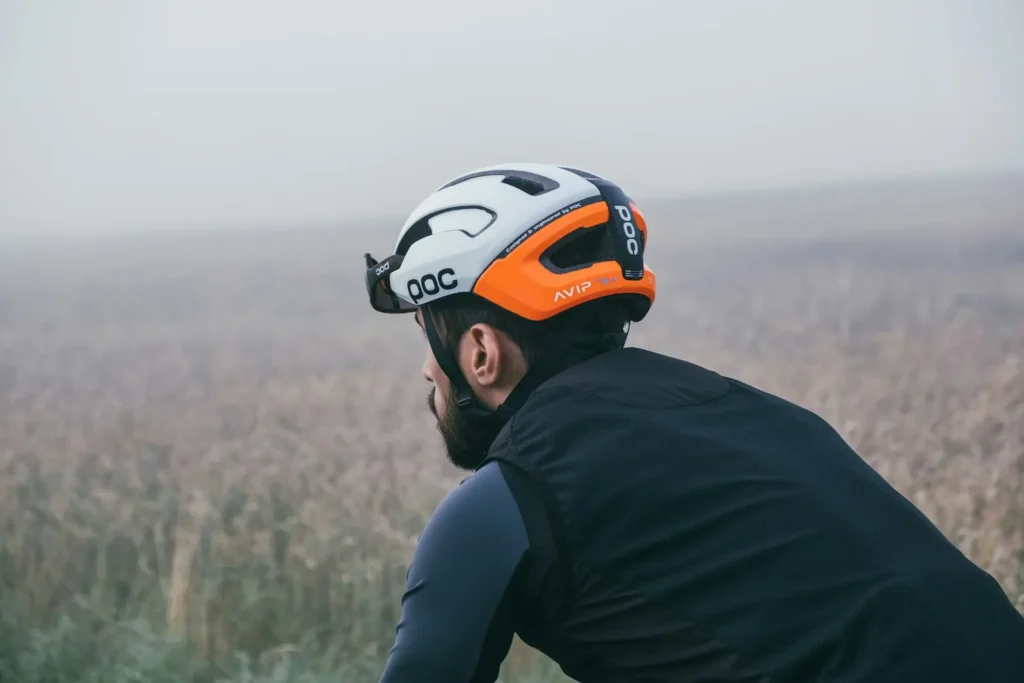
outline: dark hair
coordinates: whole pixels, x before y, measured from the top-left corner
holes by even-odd
[[[533,367],[540,359],[555,337],[560,333],[566,322],[566,312],[541,321],[533,321],[510,312],[475,294],[459,293],[427,305],[444,348],[454,350],[464,334],[475,324],[487,324],[503,332],[521,349],[528,367]],[[628,331],[629,311],[622,301],[610,297],[587,302],[576,307],[583,314],[591,316],[591,320],[574,342],[569,355],[555,370],[560,369],[608,351],[620,348],[624,345]]]

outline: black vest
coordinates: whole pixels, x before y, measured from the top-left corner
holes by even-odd
[[[1024,681],[1024,621],[992,578],[968,561],[920,512],[862,460],[824,420],[792,403],[684,361],[633,348],[607,353],[566,370],[542,385],[496,438],[487,460],[499,460],[526,521],[533,550],[518,575],[514,608],[520,638],[558,661],[568,675],[584,683],[603,681],[873,681]]]

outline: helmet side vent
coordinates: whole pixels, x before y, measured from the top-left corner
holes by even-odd
[[[541,264],[550,271],[557,274],[562,274],[589,267],[595,263],[613,258],[608,242],[605,238],[606,225],[600,225],[576,230],[551,245],[540,257]]]

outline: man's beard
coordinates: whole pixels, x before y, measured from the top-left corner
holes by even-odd
[[[453,390],[447,393],[443,418],[438,416],[434,401],[436,389],[431,389],[427,398],[428,408],[437,420],[437,427],[443,439],[449,461],[459,469],[474,471],[478,469],[488,454],[488,450],[503,426],[495,421],[484,419],[474,419],[467,416],[459,409]]]

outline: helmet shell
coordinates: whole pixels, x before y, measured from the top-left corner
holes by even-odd
[[[655,298],[655,275],[644,263],[642,271],[628,271],[611,255],[586,263],[559,268],[549,257],[554,248],[591,230],[621,229],[630,254],[641,256],[647,241],[647,224],[638,207],[619,188],[592,174],[556,165],[529,163],[508,163],[481,168],[449,181],[425,198],[408,216],[396,241],[395,253],[402,256],[401,265],[389,273],[390,288],[404,303],[417,307],[459,293],[472,292],[530,321],[547,319],[584,302],[608,296],[626,295],[631,302],[633,321],[643,318]],[[594,180],[611,185],[624,200],[611,206]]]

